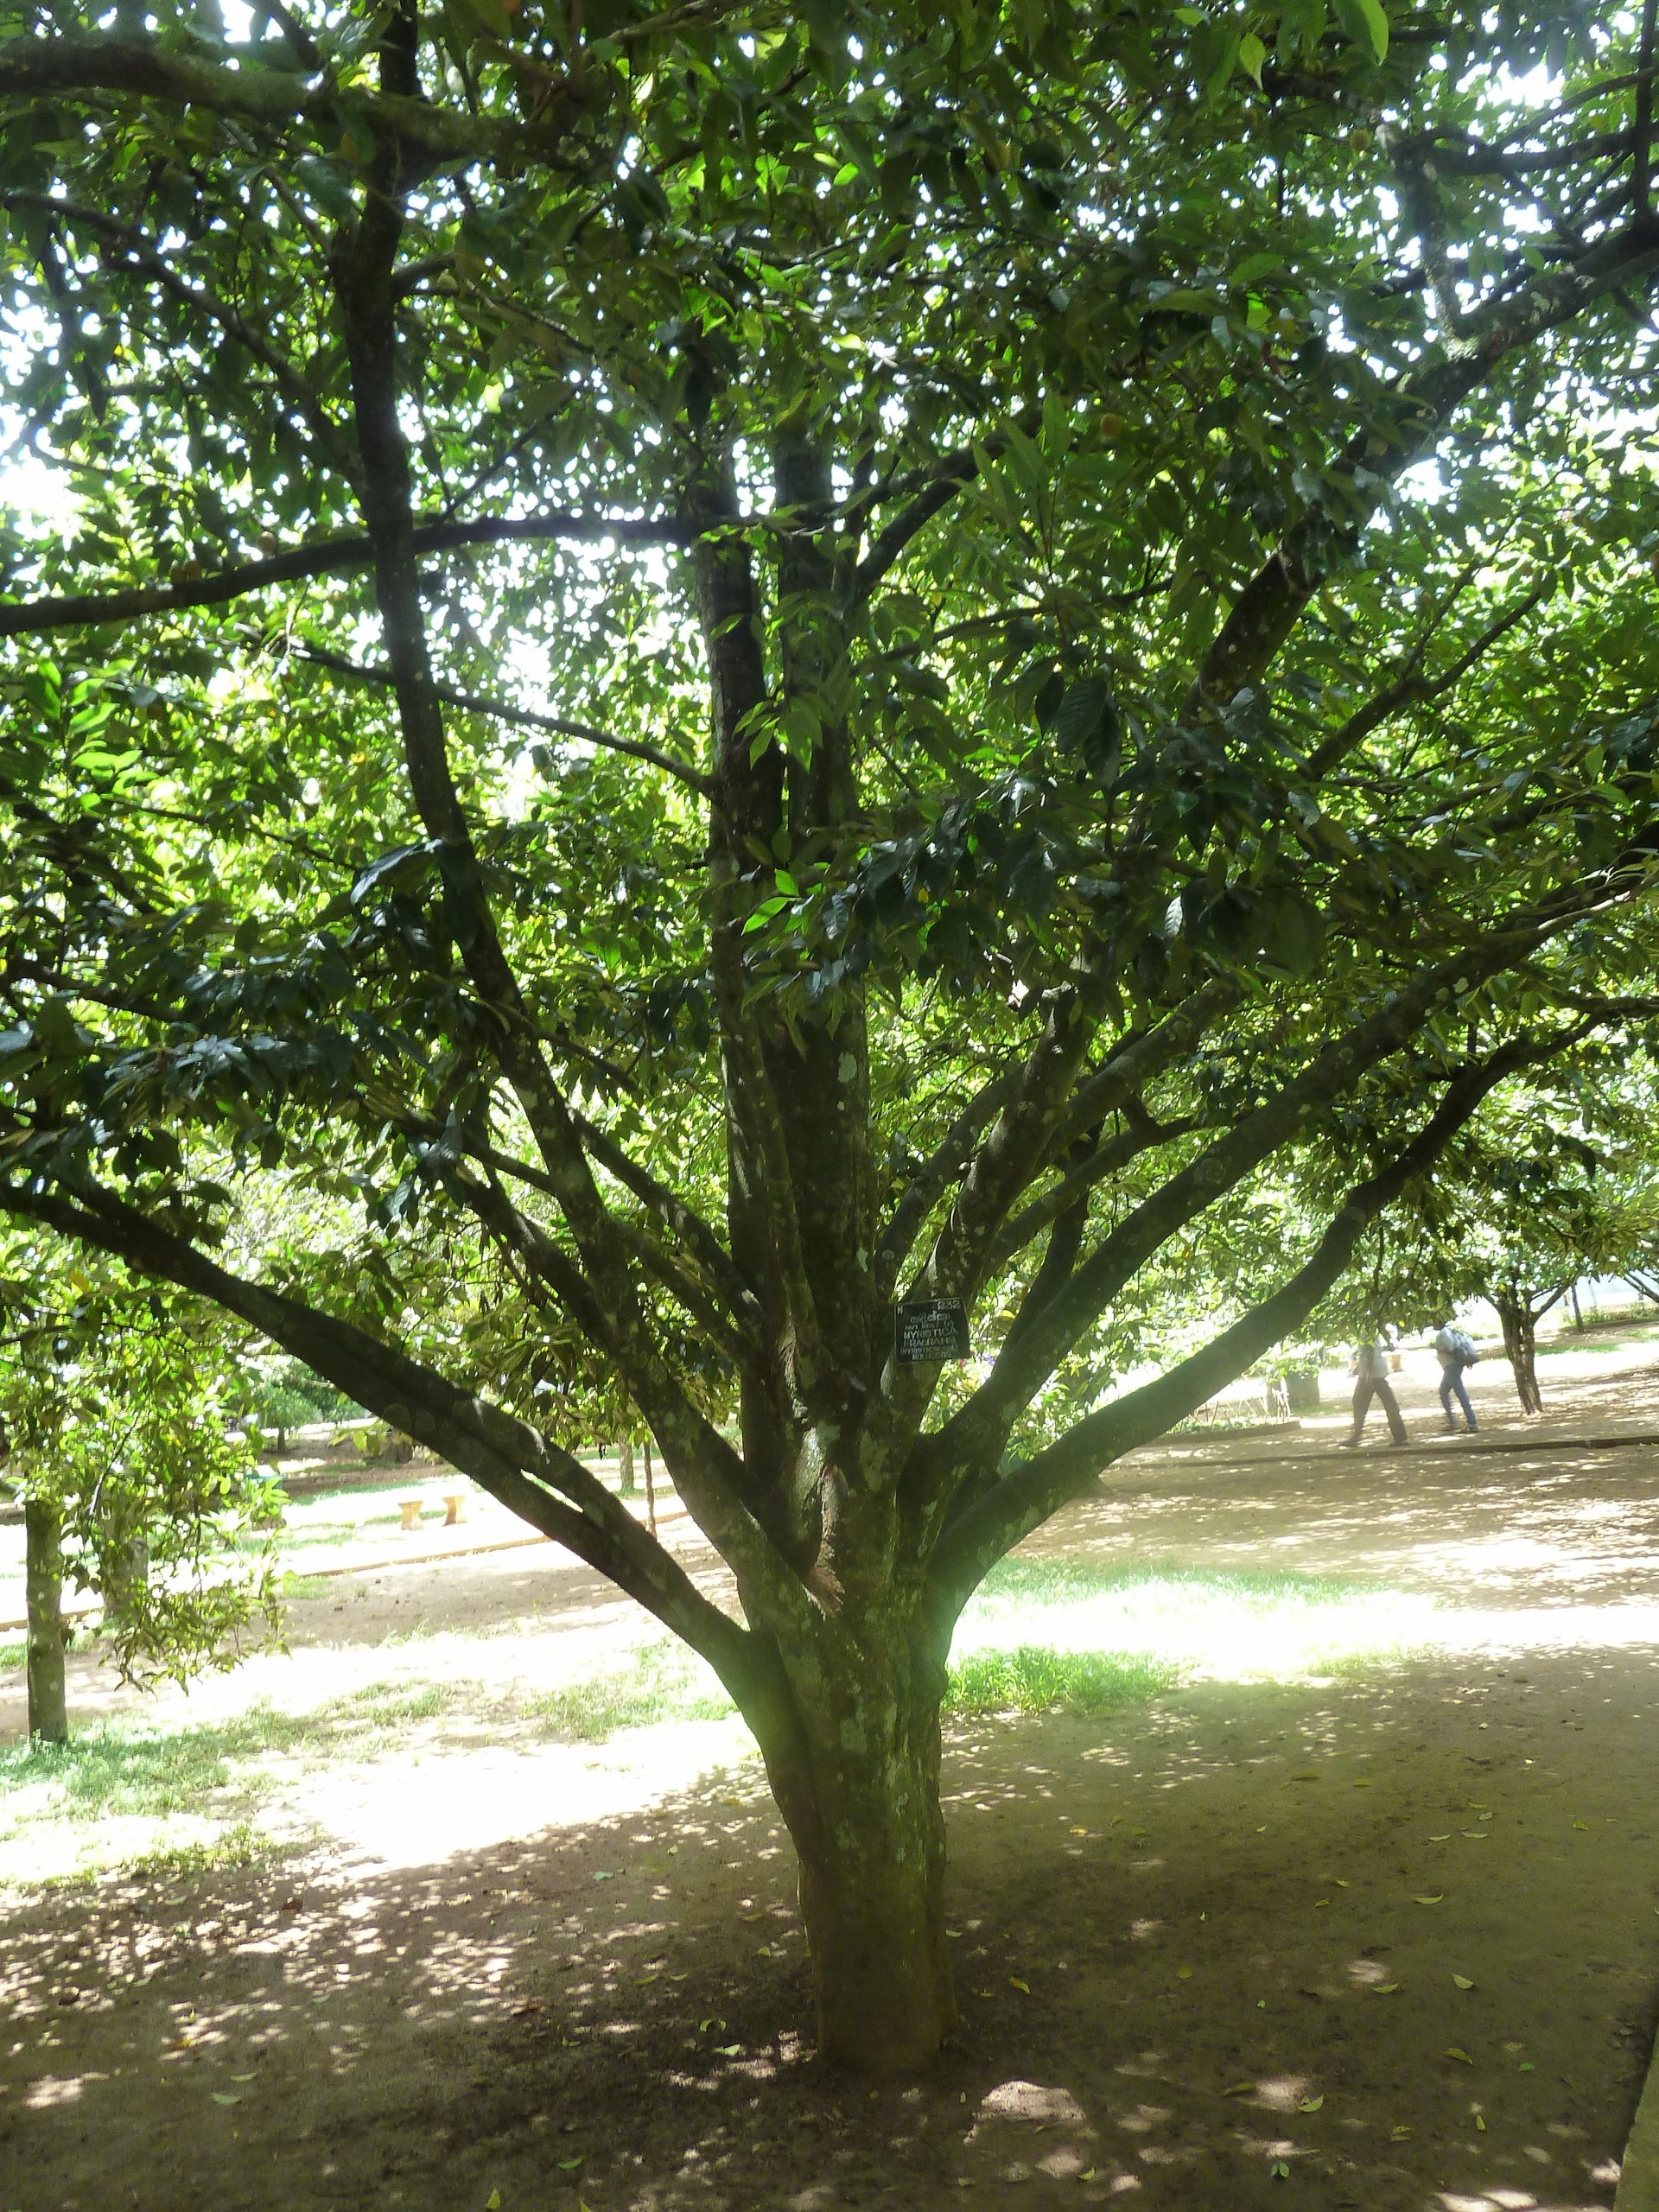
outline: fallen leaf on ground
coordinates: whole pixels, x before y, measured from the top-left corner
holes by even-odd
[[[1444,1892],[1427,1895],[1418,1895],[1413,1900],[1423,1905],[1433,1905],[1444,1901]]]
[[[1435,1841],[1450,1840],[1452,1831],[1431,1835],[1427,1840]]]
[[[1229,2086],[1221,2094],[1227,2097],[1252,2093],[1256,2084],[1250,2081],[1243,2081]]]
[[[1022,1979],[1018,1976],[1011,1974],[1008,1978],[1009,1985],[1023,1993],[1030,1994],[1029,1985]]]
[[[1450,2046],[1446,2049],[1444,2055],[1464,2064],[1472,2066],[1474,2062],[1468,2053],[1459,2047]]]
[[[1398,1982],[1387,1982],[1374,1986],[1373,1993],[1381,1994],[1396,1993],[1402,1986]]]
[[[241,2101],[240,2093],[211,2092],[213,2101],[222,2106],[235,2106]]]
[[[1409,2126],[1398,2126],[1390,2130],[1390,2140],[1405,2140],[1411,2136],[1413,2132]]]
[[[1452,1977],[1454,1986],[1459,1989],[1466,1991],[1472,1989],[1475,1986],[1471,1980],[1454,1973]]]
[[[1321,2108],[1325,2101],[1323,2094],[1311,2097],[1300,2100],[1299,2110],[1306,2113],[1316,2112]]]

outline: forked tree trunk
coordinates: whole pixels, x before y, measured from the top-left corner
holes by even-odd
[[[62,1569],[60,1522],[55,1508],[46,1499],[27,1497],[24,1503],[27,1630],[26,1658],[29,1733],[32,1740],[57,1744],[67,1740],[64,1639],[61,1614]]]
[[[1529,1301],[1498,1295],[1493,1301],[1499,1317],[1505,1351],[1512,1368],[1518,1396],[1524,1413],[1530,1415],[1541,1414],[1543,1408],[1535,1371],[1535,1322]]]
[[[957,2020],[944,1921],[945,1832],[939,1793],[941,1669],[925,1667],[926,1687],[902,1685],[896,1694],[872,1694],[868,1681],[841,1679],[860,1669],[827,1668],[803,1716],[806,1757],[767,1763],[799,1859],[802,1919],[814,1974],[819,2052],[830,2064],[873,2079],[912,2078],[933,2065]]]

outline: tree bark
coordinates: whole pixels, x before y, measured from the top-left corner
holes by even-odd
[[[944,1667],[894,1615],[890,1604],[861,1605],[856,1635],[841,1643],[846,1616],[836,1624],[839,1653],[824,1650],[804,1669],[792,1664],[794,1731],[785,1757],[758,1726],[773,1789],[798,1850],[802,1919],[813,1969],[819,2055],[831,2065],[873,2080],[914,2078],[931,2067],[957,2021],[944,1921],[945,1831],[939,1790]]]
[[[1500,1319],[1505,1351],[1513,1371],[1517,1394],[1524,1413],[1530,1416],[1542,1414],[1542,1403],[1535,1371],[1535,1323],[1529,1302],[1499,1294],[1493,1301]]]
[[[631,1436],[624,1436],[617,1444],[620,1494],[624,1497],[634,1496],[636,1489],[634,1443]]]
[[[24,1503],[27,1633],[26,1652],[29,1733],[32,1740],[59,1745],[67,1740],[64,1638],[61,1616],[62,1567],[60,1519],[48,1500],[30,1497]]]

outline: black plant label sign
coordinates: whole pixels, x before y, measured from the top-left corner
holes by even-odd
[[[966,1306],[960,1298],[906,1300],[895,1307],[895,1356],[899,1363],[938,1363],[945,1361],[967,1359],[972,1356]]]

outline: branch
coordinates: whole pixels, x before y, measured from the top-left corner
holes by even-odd
[[[126,620],[193,607],[221,605],[276,584],[321,575],[342,574],[372,566],[375,554],[371,536],[352,536],[326,540],[201,577],[99,594],[83,594],[0,604],[0,637],[41,633],[97,623]],[[411,537],[415,553],[426,554],[497,543],[555,541],[592,543],[613,537],[624,545],[682,544],[687,534],[672,522],[554,512],[537,516],[416,524]]]
[[[534,124],[522,125],[499,118],[457,114],[416,96],[385,94],[354,84],[348,95],[311,73],[279,67],[259,48],[242,49],[250,65],[235,70],[200,60],[150,40],[102,36],[20,38],[0,44],[0,99],[105,93],[168,105],[188,106],[282,131],[299,121],[323,128],[336,143],[342,132],[367,130],[384,149],[396,148],[400,166],[408,178],[492,161],[515,167],[531,160],[563,166],[565,136],[582,113],[582,95],[572,82],[548,80],[548,95]]]
[[[1084,987],[1074,986],[1054,1012],[1020,1080],[1020,1092],[1001,1111],[969,1168],[955,1204],[913,1285],[912,1294],[973,1296],[986,1279],[995,1238],[1015,1200],[1042,1167],[1056,1141],[1068,1134],[1098,1124],[1138,1095],[1153,1076],[1188,1050],[1230,1001],[1236,988],[1215,982],[1200,990],[1148,1032],[1122,1041],[1102,1066],[1080,1081],[1073,1081],[1093,1028]]]
[[[1382,1007],[1331,1041],[1268,1101],[1246,1114],[1115,1227],[1091,1251],[1065,1287],[1000,1354],[987,1381],[925,1445],[922,1454],[930,1484],[949,1483],[955,1464],[975,1465],[996,1457],[1015,1419],[1066,1353],[1138,1269],[1172,1236],[1294,1137],[1313,1111],[1344,1095],[1373,1067],[1408,1042],[1433,1008],[1510,964],[1566,925],[1564,921],[1536,922],[1493,933],[1480,956],[1469,950],[1443,962],[1389,996]]]
[[[1306,766],[1310,778],[1317,779],[1327,772],[1382,723],[1404,707],[1427,703],[1452,690],[1499,639],[1561,588],[1564,578],[1559,571],[1546,577],[1505,613],[1494,620],[1464,653],[1439,676],[1426,680],[1412,668],[1358,709],[1309,754]]]
[[[1659,226],[1639,217],[1567,264],[1541,274],[1523,294],[1465,318],[1462,333],[1402,378],[1395,391],[1399,427],[1382,454],[1373,451],[1376,435],[1368,429],[1352,438],[1337,461],[1357,510],[1368,517],[1398,474],[1428,449],[1459,407],[1510,354],[1572,320],[1622,283],[1651,281],[1659,266]],[[1183,711],[1194,718],[1261,679],[1332,570],[1331,519],[1322,505],[1297,524],[1240,592],[1192,681]],[[1336,535],[1351,544],[1363,524],[1357,520]],[[1370,481],[1363,491],[1353,480],[1362,468]]]
[[[873,1273],[880,1300],[889,1300],[899,1271],[927,1216],[951,1179],[966,1173],[975,1146],[988,1122],[1013,1098],[1020,1082],[1020,1070],[1014,1068],[987,1082],[952,1122],[941,1141],[908,1183],[877,1243],[873,1261]]]
[[[743,1502],[743,1463],[668,1367],[639,1298],[626,1243],[596,1186],[569,1107],[549,1067],[520,986],[501,942],[470,828],[450,767],[442,708],[430,664],[415,542],[409,450],[402,426],[393,275],[404,220],[397,175],[383,156],[359,218],[339,238],[331,268],[346,338],[366,523],[373,547],[375,592],[394,689],[411,799],[435,850],[468,977],[500,1026],[497,1054],[552,1180],[593,1291],[602,1340],[655,1434],[693,1517],[735,1569],[746,1606],[765,1603],[798,1619],[809,1605],[803,1585]],[[398,60],[389,35],[382,61]]]
[[[1653,63],[1656,23],[1656,0],[1644,0],[1638,50],[1638,79],[1636,89],[1633,120],[1635,144],[1632,183],[1632,201],[1637,215],[1642,218],[1651,214],[1650,187],[1653,113]]]
[[[1007,433],[993,432],[976,446],[965,447],[950,454],[919,479],[919,487],[906,505],[880,531],[853,573],[851,597],[855,605],[868,599],[914,538],[979,473],[982,455],[997,456],[1007,444]],[[1019,427],[1029,435],[1041,427],[1041,410],[1027,410],[1019,419]]]
[[[448,683],[434,682],[435,695],[445,703],[512,725],[569,738],[647,762],[705,798],[711,790],[710,779],[687,762],[645,741],[617,736],[591,725],[499,702]],[[323,648],[303,644],[288,648],[289,654],[354,679],[380,686],[392,686],[396,680],[391,669],[363,665]]]
[[[1192,1132],[1199,1126],[1196,1116],[1163,1124],[1141,1113],[1123,1131],[1083,1154],[1052,1188],[1012,1218],[995,1243],[988,1259],[987,1275],[994,1275],[1040,1233],[1083,1198],[1103,1179],[1154,1147]]]
[[[343,432],[293,364],[228,303],[188,283],[151,240],[107,213],[36,192],[0,193],[0,207],[24,208],[92,229],[175,299],[195,310],[229,335],[269,372],[324,451],[339,462]]]
[[[706,1656],[723,1674],[728,1664],[745,1668],[744,1631],[700,1593],[687,1574],[582,1464],[524,1423],[346,1321],[226,1269],[180,1235],[105,1192],[84,1190],[70,1199],[0,1182],[0,1210],[112,1254],[144,1276],[168,1281],[242,1319],[396,1427],[426,1442],[520,1516],[594,1567]]]
[[[1437,1111],[1385,1170],[1351,1190],[1311,1257],[1276,1292],[1165,1375],[1083,1420],[1056,1443],[1000,1478],[948,1527],[935,1553],[931,1578],[947,1612],[959,1610],[990,1565],[1126,1452],[1154,1440],[1202,1404],[1300,1325],[1341,1278],[1364,1230],[1382,1210],[1433,1162],[1498,1082],[1535,1055],[1538,1049],[1529,1042],[1507,1047],[1454,1078]]]
[[[632,1157],[613,1137],[575,1109],[571,1117],[587,1148],[597,1162],[661,1218],[668,1228],[690,1247],[709,1276],[718,1284],[734,1315],[749,1327],[760,1326],[762,1314],[753,1290],[709,1225],[674,1192]]]

